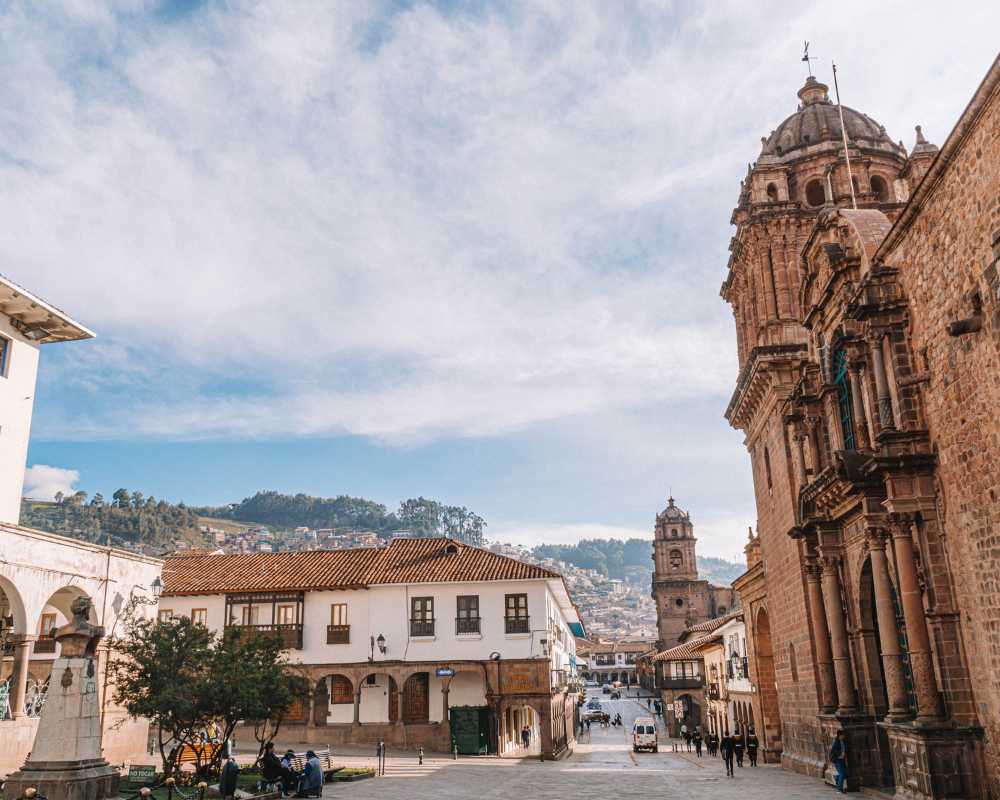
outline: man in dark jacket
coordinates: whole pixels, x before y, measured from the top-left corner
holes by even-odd
[[[306,754],[306,760],[300,783],[299,790],[296,797],[321,797],[324,777],[323,770],[319,760],[316,754],[313,750],[308,750]]]
[[[239,773],[239,768],[235,759],[230,756],[225,763],[221,771],[219,787],[219,791],[222,798],[232,798],[235,794],[237,788]]]
[[[744,734],[741,728],[737,728],[734,737],[734,752],[736,763],[739,768],[743,768],[743,758],[745,746]]]
[[[751,726],[746,737],[746,746],[747,754],[751,767],[757,767],[757,760],[759,744],[759,741],[753,726]]]
[[[735,746],[735,742],[732,736],[727,732],[723,734],[720,743],[720,751],[725,765],[727,777],[734,777],[733,763]]]
[[[293,791],[298,777],[293,770],[285,766],[274,752],[273,742],[268,742],[265,746],[265,751],[261,761],[261,770],[264,781],[270,784],[280,784],[284,794],[288,794]]]
[[[842,793],[846,793],[846,785],[847,769],[846,765],[847,753],[847,748],[846,737],[843,731],[838,731],[830,751],[829,758],[836,771],[836,778],[835,778],[837,790]]]

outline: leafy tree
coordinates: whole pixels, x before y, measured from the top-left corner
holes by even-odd
[[[114,505],[119,508],[126,508],[130,506],[131,495],[126,488],[120,488],[113,493],[112,498],[113,496]]]
[[[54,496],[54,502],[59,505],[63,503],[65,495],[62,491],[57,491]]]
[[[199,747],[202,733],[211,722],[217,726],[222,742],[230,739],[239,720],[268,720],[271,739],[277,733],[281,721],[295,701],[302,679],[289,672],[278,636],[230,627],[220,636],[185,617],[167,621],[129,620],[125,637],[111,643],[113,655],[109,665],[116,700],[132,718],[146,717],[158,728],[158,746],[166,777],[178,770],[180,751],[189,746],[196,752],[198,772],[217,774],[222,758],[222,748],[210,750]]]
[[[98,492],[92,497],[90,505],[95,508],[102,508],[105,504],[105,500],[103,495]]]

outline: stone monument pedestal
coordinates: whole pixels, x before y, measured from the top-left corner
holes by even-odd
[[[102,800],[118,795],[119,773],[101,757],[102,730],[95,658],[96,643],[103,637],[103,629],[88,622],[90,600],[79,597],[72,605],[74,620],[57,631],[56,638],[61,646],[61,655],[53,663],[48,689],[33,747],[23,767],[8,777],[4,786],[5,800],[16,800],[25,796],[25,790],[32,788],[49,800]]]

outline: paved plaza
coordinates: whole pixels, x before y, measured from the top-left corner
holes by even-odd
[[[834,790],[821,782],[770,766],[737,769],[735,778],[726,778],[721,758],[669,752],[635,754],[631,750],[628,727],[603,729],[594,725],[571,757],[557,762],[487,758],[462,758],[456,761],[438,756],[426,758],[422,766],[411,753],[390,754],[386,776],[354,783],[326,785],[323,796],[367,800],[433,800],[504,798],[514,800],[584,797],[649,798],[709,798],[713,800],[809,800],[834,797]],[[646,710],[632,699],[607,703],[610,713],[620,712],[627,722]],[[374,758],[359,756],[342,759],[352,765],[375,765]]]

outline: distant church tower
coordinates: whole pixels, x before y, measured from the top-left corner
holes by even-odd
[[[654,529],[652,595],[657,607],[658,641],[661,648],[668,648],[676,644],[685,628],[727,613],[732,610],[735,602],[735,594],[731,588],[710,586],[707,580],[699,580],[696,556],[696,540],[690,515],[675,505],[674,498],[670,497],[666,508],[657,515]]]

